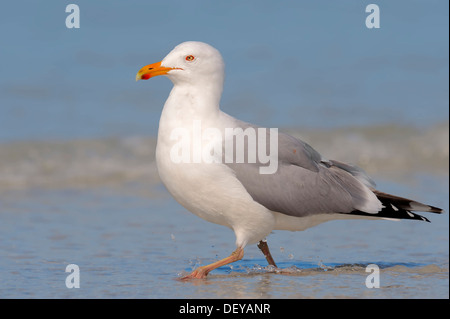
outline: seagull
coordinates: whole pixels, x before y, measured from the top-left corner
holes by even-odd
[[[221,111],[220,104],[224,81],[224,61],[219,51],[210,45],[202,42],[190,41],[177,45],[162,61],[144,66],[136,74],[136,81],[164,75],[172,81],[173,87],[161,113],[156,150],[156,163],[161,180],[173,197],[188,210],[206,221],[228,227],[234,231],[236,239],[236,249],[227,257],[207,265],[199,267],[180,279],[184,280],[205,278],[212,270],[242,259],[246,245],[256,244],[264,255],[269,265],[277,267],[269,249],[266,238],[273,230],[301,231],[330,220],[362,218],[370,220],[379,219],[399,220],[406,219],[430,221],[412,211],[443,213],[442,209],[405,198],[378,191],[374,182],[360,167],[338,161],[327,159],[305,142],[274,129],[266,129],[237,119]]]

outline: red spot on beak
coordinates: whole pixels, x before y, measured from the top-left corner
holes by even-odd
[[[147,80],[152,77],[151,76],[150,74],[143,74],[141,77],[142,80]]]

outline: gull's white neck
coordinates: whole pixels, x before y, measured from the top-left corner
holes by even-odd
[[[178,126],[182,127],[191,123],[195,120],[209,121],[209,120],[217,117],[220,111],[219,107],[222,90],[222,83],[214,83],[205,83],[193,85],[189,83],[175,83],[175,84],[164,106],[160,121],[160,128],[167,125],[174,126],[178,125]]]
[[[211,127],[215,127],[219,124],[219,120],[221,112],[219,106],[223,88],[224,78],[223,72],[208,73],[208,75],[202,74],[174,73],[175,74],[168,74],[169,79],[173,82],[174,86],[164,106],[159,123],[158,138],[158,145],[157,150],[164,145],[168,146],[177,143],[170,137],[175,130],[183,129],[191,131],[194,123],[198,124],[200,120],[202,128]]]

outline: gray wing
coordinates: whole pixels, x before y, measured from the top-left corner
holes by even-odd
[[[224,163],[233,170],[236,176],[254,200],[271,210],[288,215],[301,217],[315,214],[348,213],[365,206],[367,199],[367,186],[374,187],[374,183],[362,170],[357,167],[335,161],[329,161],[325,159],[315,150],[305,142],[283,133],[278,133],[278,170],[273,174],[260,174],[261,162],[251,163],[246,162],[242,163]],[[236,125],[243,128],[256,127],[247,123],[238,121]],[[245,151],[250,145],[246,144]],[[265,134],[271,134],[267,130]],[[267,137],[267,143],[271,140]],[[265,146],[267,151],[269,146]]]

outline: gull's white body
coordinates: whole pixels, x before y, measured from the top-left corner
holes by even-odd
[[[178,141],[170,138],[172,131],[181,127],[191,132],[192,137],[193,122],[199,119],[199,115],[190,104],[186,105],[180,95],[185,96],[174,88],[164,107],[160,120],[156,153],[156,161],[160,178],[173,197],[188,210],[205,220],[232,228],[236,235],[236,245],[244,247],[247,243],[255,243],[269,234],[275,226],[275,215],[263,206],[253,200],[242,185],[227,166],[219,163],[174,163],[170,158],[170,151]],[[215,127],[215,128],[226,127],[233,123],[227,123],[232,119],[217,109],[212,111],[207,117],[202,118],[202,128]]]

